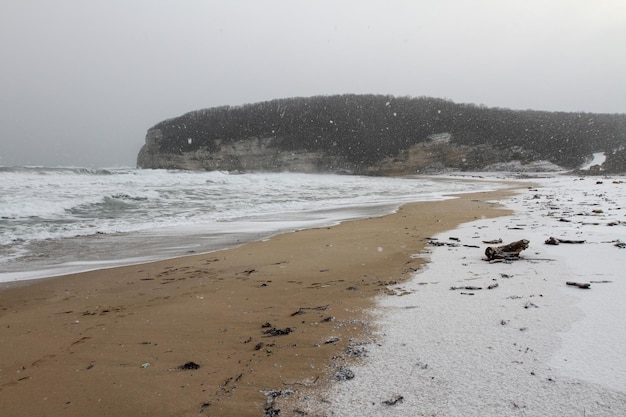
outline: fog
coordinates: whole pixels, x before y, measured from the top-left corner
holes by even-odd
[[[105,2],[78,0],[3,0],[0,4],[0,165],[64,165],[94,167],[133,166],[147,129],[162,120],[196,109],[225,105],[235,105],[288,97],[356,93],[438,97],[460,102],[518,109],[626,113],[626,3],[622,0],[531,0],[527,1],[483,0],[384,1],[232,0],[216,1],[110,0]]]

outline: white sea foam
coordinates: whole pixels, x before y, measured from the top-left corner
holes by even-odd
[[[393,178],[283,173],[268,174],[264,173],[233,175],[222,172],[200,172],[126,169],[90,170],[75,168],[0,168],[0,280],[12,280],[16,277],[38,277],[54,268],[60,273],[80,270],[76,264],[101,261],[103,267],[139,259],[148,260],[181,255],[191,252],[204,252],[283,231],[330,224],[348,219],[388,213],[404,202],[440,199],[447,193],[492,189],[497,186],[489,182],[435,181],[424,178]]]

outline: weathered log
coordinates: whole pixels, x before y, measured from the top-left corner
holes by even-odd
[[[498,239],[491,240],[485,241],[483,241],[483,243],[488,244],[498,244],[502,243],[502,239],[500,238]]]
[[[582,283],[570,281],[567,281],[566,284],[571,286],[575,286],[582,289],[590,289],[590,283]]]
[[[451,285],[450,290],[482,290],[482,287],[472,286],[462,286],[458,287],[452,286]]]
[[[403,401],[403,396],[399,396],[401,395],[397,396],[392,399],[383,401],[382,403],[386,405],[391,406],[395,405]]]
[[[451,242],[440,242],[436,240],[429,240],[428,244],[430,245],[439,247],[443,246],[454,247],[458,247],[460,246],[459,243]]]
[[[516,241],[503,246],[495,247],[486,247],[485,253],[487,260],[502,259],[507,259],[516,258],[520,256],[520,252],[528,248],[529,244],[529,240],[523,239],[522,240]]]
[[[582,244],[586,242],[585,240],[578,240],[562,239],[558,239],[560,243],[571,244]]]
[[[568,244],[581,244],[585,243],[585,240],[577,240],[563,239],[551,237],[545,241],[545,244],[553,245],[557,245],[561,243]]]

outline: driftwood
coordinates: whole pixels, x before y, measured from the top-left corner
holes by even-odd
[[[482,287],[472,286],[464,286],[458,287],[452,286],[451,285],[450,290],[480,290],[484,289]]]
[[[571,281],[567,281],[566,284],[571,286],[575,286],[582,289],[590,289],[590,283],[580,283]]]
[[[458,247],[459,245],[459,243],[451,242],[440,242],[433,238],[428,241],[428,244],[434,246],[440,247],[444,246],[453,247]]]
[[[485,244],[500,244],[502,243],[502,239],[500,238],[497,239],[485,241],[481,241]]]
[[[486,247],[485,253],[487,260],[502,259],[506,259],[519,258],[520,252],[528,248],[529,244],[529,240],[524,239],[517,241],[513,242],[506,245],[495,247]]]
[[[573,240],[550,237],[543,243],[550,245],[559,245],[560,243],[569,244],[581,244],[585,243],[585,240]]]
[[[451,285],[450,290],[482,290],[483,288],[484,287],[472,286],[460,286],[458,287],[452,286]],[[498,287],[499,285],[498,283],[494,283],[487,286],[487,289],[493,289]]]
[[[401,395],[397,396],[392,399],[386,400],[382,402],[385,405],[392,406],[397,404],[403,401],[403,396],[399,396]]]
[[[304,314],[306,310],[323,311],[330,307],[330,305],[322,305],[324,306],[310,307],[301,307],[296,311],[289,316],[294,316],[302,314]]]

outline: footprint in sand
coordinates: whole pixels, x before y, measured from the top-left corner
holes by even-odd
[[[50,355],[46,355],[42,358],[34,361],[31,365],[32,366],[37,366],[42,364],[46,362],[47,360],[55,358],[57,356],[54,354],[48,354]]]
[[[88,340],[92,338],[93,337],[85,336],[78,340],[71,343],[70,347],[75,345],[84,343]]]

